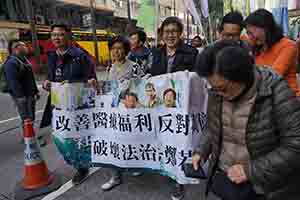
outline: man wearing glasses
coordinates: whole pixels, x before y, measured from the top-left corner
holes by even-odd
[[[252,50],[250,45],[248,44],[247,39],[244,35],[241,35],[242,32],[244,27],[243,21],[243,17],[241,13],[237,11],[233,11],[225,15],[222,20],[219,28],[220,40],[228,40],[232,41],[237,42],[239,43],[241,47],[247,49],[249,52],[251,56],[252,54]]]
[[[52,90],[51,89],[51,82],[59,82],[63,83],[66,82],[70,83],[75,82],[86,82],[92,86],[96,88],[97,83],[96,79],[95,66],[87,55],[80,49],[73,46],[71,40],[71,31],[66,25],[60,24],[56,24],[51,27],[51,39],[57,51],[49,52],[48,55],[48,79],[44,81],[43,88],[48,91]],[[77,169],[77,171],[72,179],[73,184],[77,185],[84,181],[88,174],[89,170],[88,171],[89,166],[80,166],[75,166]]]
[[[187,45],[182,41],[183,25],[179,18],[175,17],[167,17],[162,24],[160,30],[161,30],[160,34],[165,45],[161,48],[155,49],[153,51],[153,59],[152,66],[150,70],[151,75],[154,76],[168,73],[172,73],[177,71],[192,70],[198,53],[197,49],[194,48]]]
[[[150,70],[151,75],[154,76],[181,71],[186,71],[184,70],[193,71],[195,61],[198,53],[197,49],[194,48],[187,45],[182,41],[183,25],[179,18],[175,17],[167,17],[161,25],[160,32],[163,41],[165,45],[161,48],[153,49],[153,59],[152,66]],[[175,187],[173,192],[171,196],[172,200],[180,200],[184,198],[184,186],[175,182],[174,183]]]

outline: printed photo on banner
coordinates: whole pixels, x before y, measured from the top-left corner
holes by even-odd
[[[101,107],[107,107],[103,105],[106,103],[109,95],[111,97],[111,107],[114,108],[139,109],[142,108],[156,108],[160,110],[166,108],[182,108],[184,101],[184,97],[183,90],[184,92],[183,84],[182,80],[170,79],[162,79],[154,82],[150,80],[145,79],[141,79],[137,80],[131,80],[125,83],[126,87],[117,81],[106,81],[101,84],[103,93],[103,95],[100,99],[104,98],[103,103],[97,103],[97,105],[102,105]]]
[[[96,91],[93,89],[87,86],[87,84],[83,83],[57,83],[53,82],[52,84],[51,82],[51,103],[56,109],[60,110],[73,111],[96,107],[95,106],[95,103]]]
[[[101,94],[96,96],[94,91],[83,84],[78,83],[54,85],[52,103],[57,108],[53,112],[52,125],[54,142],[66,161],[71,165],[77,168],[91,166],[104,166],[145,170],[150,170],[170,177],[182,184],[195,183],[195,180],[185,177],[182,168],[183,163],[192,158],[192,152],[199,140],[207,122],[206,108],[207,104],[207,94],[205,81],[193,73],[185,72],[176,73],[145,79],[133,79],[121,83],[117,81],[108,81],[100,82]]]

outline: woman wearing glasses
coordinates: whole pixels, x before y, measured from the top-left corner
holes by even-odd
[[[208,105],[208,124],[206,130],[201,138],[199,146],[193,153],[193,166],[197,170],[200,164],[208,159],[210,160],[209,177],[207,191],[212,191],[223,200],[275,200],[283,199],[294,200],[299,199],[300,193],[298,186],[300,175],[300,120],[300,103],[286,81],[269,68],[255,67],[253,58],[248,54],[247,50],[243,49],[236,43],[221,41],[205,49],[200,57],[198,74],[207,79],[210,86]]]

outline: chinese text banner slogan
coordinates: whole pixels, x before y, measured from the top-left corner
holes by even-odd
[[[91,166],[106,165],[124,168],[140,168],[154,170],[173,178],[183,184],[192,183],[196,180],[186,178],[181,168],[183,163],[191,158],[193,150],[199,141],[207,120],[206,112],[207,98],[206,83],[194,73],[188,72],[179,72],[146,79],[129,80],[122,83],[115,81],[105,81],[100,84],[102,89],[101,95],[96,95],[92,89],[85,87],[83,83],[67,84],[62,85],[56,84],[52,89],[54,110],[52,122],[54,139],[59,150],[70,164],[77,166],[87,165]]]

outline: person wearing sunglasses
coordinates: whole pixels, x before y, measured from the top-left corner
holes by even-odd
[[[40,99],[39,91],[36,84],[34,75],[32,70],[32,66],[27,57],[28,53],[28,49],[25,43],[21,41],[17,40],[13,40],[9,42],[9,51],[10,55],[9,56],[4,64],[4,72],[8,87],[8,92],[13,99],[15,103],[23,124],[25,119],[31,119],[33,122],[35,119],[35,109],[36,101]]]

